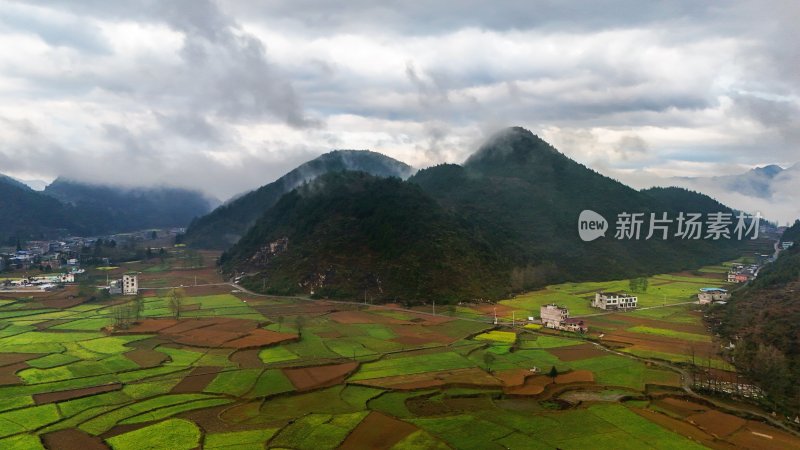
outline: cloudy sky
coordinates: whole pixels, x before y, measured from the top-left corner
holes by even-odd
[[[159,183],[201,189],[222,199],[269,182],[304,161],[335,148],[374,149],[420,168],[439,162],[462,162],[490,133],[509,125],[525,126],[577,160],[631,185],[644,187],[666,177],[732,174],[772,162],[787,167],[800,161],[800,51],[796,32],[800,6],[796,1],[685,2],[595,1],[463,1],[457,9],[452,2],[384,1],[331,2],[326,0],[260,1],[237,0],[22,2],[0,0],[0,172],[20,178],[50,180],[57,176],[133,185]],[[795,192],[800,191],[800,176],[784,183],[770,205],[741,201],[737,206],[768,210],[783,221],[800,215]]]

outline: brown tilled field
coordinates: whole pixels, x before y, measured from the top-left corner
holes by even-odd
[[[341,364],[283,369],[283,372],[299,392],[335,385],[342,383],[347,376],[358,368],[358,362],[348,362]]]
[[[53,450],[106,450],[109,448],[104,443],[101,438],[90,435],[76,428],[71,428],[50,433],[43,435],[43,440],[46,448]]]
[[[35,404],[39,405],[47,403],[53,403],[85,397],[93,395],[122,389],[123,385],[119,383],[112,383],[112,384],[69,390],[34,394],[33,397]]]
[[[176,394],[179,393],[187,393],[202,392],[213,380],[222,368],[213,366],[197,366],[190,373],[171,389],[170,393]]]
[[[352,431],[338,449],[351,450],[369,449],[378,450],[386,450],[390,449],[404,438],[417,430],[416,426],[396,419],[381,413],[373,411]]]
[[[581,345],[559,347],[548,349],[546,350],[561,360],[566,362],[594,358],[608,355],[608,353],[599,349],[594,345],[590,344],[579,344]]]
[[[146,334],[157,333],[160,338],[178,344],[197,347],[220,348],[233,348],[238,349],[262,347],[299,339],[297,335],[266,330],[258,328],[259,323],[252,320],[215,317],[217,318],[196,318],[175,320],[171,319],[144,319],[118,334]]]

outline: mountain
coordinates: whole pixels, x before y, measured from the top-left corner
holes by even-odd
[[[131,188],[85,183],[59,178],[45,188],[43,193],[71,207],[74,211],[75,219],[94,234],[99,234],[165,227],[186,227],[194,218],[210,212],[213,201],[198,192],[184,189],[163,187],[147,188],[141,187]]]
[[[259,271],[260,275],[246,279],[245,286],[278,294],[295,293],[301,285],[303,291],[326,297],[363,298],[412,302],[420,299],[432,298],[452,301],[473,296],[498,297],[505,280],[496,257],[488,245],[471,235],[458,217],[444,210],[417,186],[394,178],[380,178],[361,172],[327,173],[283,196],[222,259],[223,267],[229,270]]]
[[[14,245],[18,239],[24,240],[48,237],[54,237],[66,231],[77,231],[83,229],[74,221],[71,209],[58,201],[33,190],[27,186],[9,177],[0,175],[0,245]]]
[[[766,199],[772,197],[775,189],[773,185],[777,179],[787,170],[777,165],[768,165],[761,167],[757,167],[741,174],[706,177],[676,177],[669,179],[681,186],[698,189],[701,189],[707,186],[714,186],[719,189],[735,192],[746,196]]]
[[[207,215],[202,217],[191,223],[184,238],[184,242],[195,247],[225,249],[236,243],[264,212],[276,204],[280,197],[300,185],[325,173],[349,170],[366,172],[381,177],[395,177],[406,178],[414,171],[411,167],[401,162],[376,152],[352,150],[337,150],[322,155],[315,159],[305,163],[275,181],[239,197],[219,207]]]
[[[555,282],[612,279],[691,268],[740,256],[742,245],[737,241],[683,240],[674,237],[676,224],[669,226],[669,239],[645,239],[648,229],[645,223],[639,240],[616,239],[610,229],[605,237],[586,243],[578,236],[578,218],[582,210],[592,210],[604,216],[613,227],[621,212],[668,214],[674,219],[680,211],[705,213],[733,211],[704,195],[678,188],[637,191],[576,163],[527,130],[513,127],[494,136],[462,165],[446,164],[424,169],[405,181],[354,181],[347,177],[329,185],[328,177],[285,195],[224,257],[224,271],[251,273],[244,281],[250,288],[275,292],[311,292],[346,296],[366,288],[375,299],[404,301],[497,298],[505,294]],[[283,247],[281,238],[288,237],[288,251],[274,251]],[[381,238],[393,244],[383,248]],[[422,282],[426,289],[413,289]],[[444,284],[437,288],[431,279]]]
[[[793,242],[800,247],[800,220],[796,220],[793,225],[787,228],[782,235],[780,241],[783,242]]]
[[[410,181],[418,184],[445,207],[460,212],[473,226],[473,233],[484,237],[518,269],[534,273],[533,280],[522,283],[527,287],[565,280],[620,278],[682,269],[736,256],[736,244],[729,242],[712,243],[704,240],[646,239],[647,223],[643,227],[640,240],[615,239],[611,230],[605,238],[585,242],[578,238],[577,219],[582,210],[593,210],[607,219],[612,229],[620,212],[643,213],[648,220],[651,212],[659,215],[665,211],[673,220],[679,212],[732,212],[728,208],[701,194],[681,189],[656,189],[637,191],[571,160],[541,139],[523,128],[511,128],[501,132],[491,138],[462,165],[443,165],[420,171]],[[673,222],[669,235],[674,235],[676,228]]]
[[[734,292],[729,303],[711,310],[711,320],[717,332],[736,345],[732,355],[737,369],[764,390],[771,407],[789,414],[793,417],[800,413],[800,385],[796,384],[800,376],[800,336],[797,325],[800,320],[800,244],[781,253],[777,260],[761,269],[756,279],[743,288]],[[794,225],[800,230],[800,221]]]

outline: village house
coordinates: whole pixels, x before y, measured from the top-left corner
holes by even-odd
[[[727,290],[719,288],[707,288],[701,288],[698,297],[698,304],[710,304],[716,302],[721,302],[726,301],[730,298],[730,294]]]
[[[138,295],[138,275],[134,273],[130,273],[128,274],[124,274],[122,280],[122,295]]]
[[[577,319],[569,318],[569,313],[567,308],[558,306],[554,304],[540,306],[540,316],[542,325],[548,328],[573,332],[584,333],[588,331],[583,320]]]
[[[632,309],[637,307],[638,301],[638,297],[623,293],[617,293],[597,292],[591,303],[591,307],[599,308],[603,310],[607,310]]]
[[[744,283],[756,278],[758,274],[759,266],[751,264],[750,265],[738,264],[733,264],[729,270],[727,280],[731,283]]]

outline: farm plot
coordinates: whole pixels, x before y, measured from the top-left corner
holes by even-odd
[[[724,434],[726,442],[738,445],[769,447],[768,441],[789,449],[798,442],[763,424],[748,422],[724,430],[719,424],[727,419],[707,408],[682,410],[665,400],[616,403],[617,397],[601,401],[591,395],[571,404],[551,399],[573,389],[622,391],[643,396],[648,384],[679,385],[678,375],[627,357],[606,353],[585,341],[528,330],[508,331],[490,324],[457,319],[463,307],[443,309],[450,317],[371,306],[358,306],[230,293],[229,287],[190,287],[181,320],[173,319],[163,297],[147,297],[143,319],[124,334],[100,331],[112,318],[112,306],[127,300],[116,298],[86,302],[47,297],[0,301],[0,379],[7,374],[8,384],[0,386],[0,448],[94,449],[106,446],[116,449],[143,448],[360,448],[546,448],[617,447],[690,448],[686,436],[703,443],[704,431],[688,422],[688,418]],[[704,346],[706,333],[698,317],[688,306],[596,317],[590,320],[608,336],[616,332],[646,340],[675,340]],[[143,278],[168,284],[194,278],[192,271],[156,267]],[[550,294],[584,302],[591,284],[549,286]],[[474,317],[494,312],[511,315],[514,307],[477,304]],[[650,282],[666,287],[698,279],[685,275]],[[117,271],[148,268],[147,263],[135,263]],[[552,366],[560,373],[554,379],[546,375]],[[627,351],[655,351],[633,345]]]

